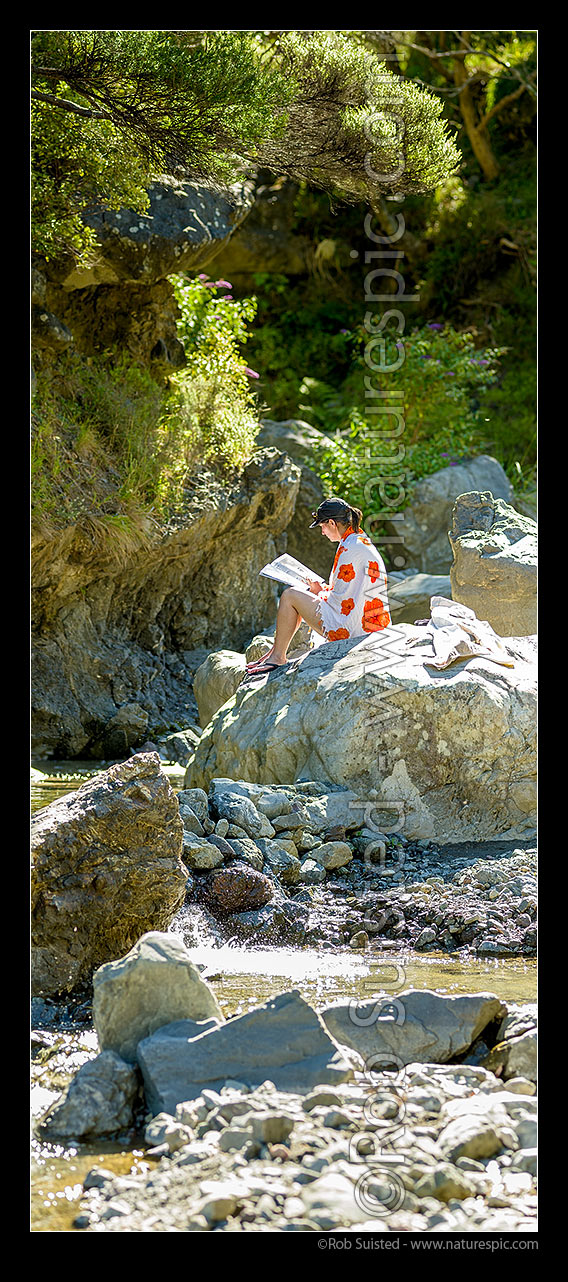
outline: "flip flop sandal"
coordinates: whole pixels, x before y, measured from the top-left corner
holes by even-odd
[[[267,663],[245,674],[240,683],[241,686],[252,682],[258,677],[263,677],[270,674],[271,671],[287,667],[287,664],[281,664]]]
[[[246,672],[248,673],[254,670],[259,666],[262,666],[264,663],[269,661],[260,659],[250,663],[246,665]]]

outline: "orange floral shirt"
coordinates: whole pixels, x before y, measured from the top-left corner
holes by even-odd
[[[388,603],[386,570],[381,555],[363,530],[355,533],[350,525],[338,545],[328,586],[318,594],[318,613],[326,641],[346,639],[351,636],[360,636],[386,628],[391,622]]]

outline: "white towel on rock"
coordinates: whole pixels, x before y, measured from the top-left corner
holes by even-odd
[[[451,663],[473,657],[484,657],[511,668],[515,666],[514,661],[501,640],[487,621],[479,621],[472,610],[464,605],[441,596],[432,596],[430,600],[431,619],[424,629],[425,637],[432,646],[432,655],[421,659],[425,665],[441,669],[448,667]],[[421,637],[415,644],[424,644]]]

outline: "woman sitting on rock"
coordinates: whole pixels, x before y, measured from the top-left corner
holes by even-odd
[[[280,597],[273,646],[262,659],[247,665],[246,681],[265,674],[287,663],[287,650],[292,638],[303,620],[328,642],[360,636],[386,628],[391,622],[388,605],[386,572],[381,555],[361,527],[362,512],[340,498],[330,498],[321,503],[309,528],[321,527],[321,534],[338,545],[328,585],[318,580],[309,581],[306,588],[286,588]]]

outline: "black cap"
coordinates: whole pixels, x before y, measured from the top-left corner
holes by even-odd
[[[317,509],[312,515],[315,518],[308,528],[312,528],[331,519],[350,522],[351,518],[351,507],[341,499],[333,498],[322,502]]]

